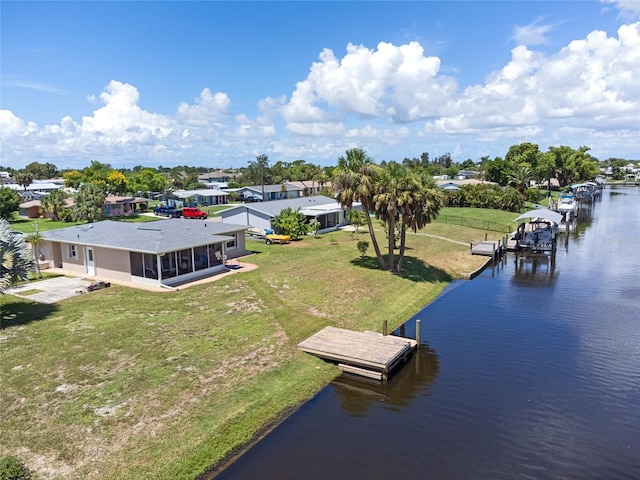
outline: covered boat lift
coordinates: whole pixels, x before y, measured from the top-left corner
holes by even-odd
[[[559,224],[563,221],[563,216],[556,212],[543,208],[529,211],[523,214],[514,219],[515,222],[528,219],[531,220],[527,223],[523,222],[519,225],[515,235],[516,245],[516,250],[523,251],[521,250],[537,253],[550,253],[555,252],[556,246],[556,238]]]

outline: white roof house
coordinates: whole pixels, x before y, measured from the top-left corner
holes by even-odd
[[[218,189],[198,189],[194,190],[177,190],[171,193],[173,196],[183,201],[190,199],[201,205],[217,205],[226,203],[226,200],[229,193]]]
[[[287,208],[294,210],[298,209],[310,219],[315,218],[320,222],[320,232],[334,230],[349,223],[345,216],[345,210],[335,199],[323,196],[313,196],[246,204],[238,205],[219,212],[223,222],[247,224],[255,228],[264,229],[273,229],[271,222],[281,211]],[[353,208],[361,211],[361,204],[354,203]]]

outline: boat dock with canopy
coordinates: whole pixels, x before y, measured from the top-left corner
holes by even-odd
[[[563,216],[556,212],[542,208],[527,212],[517,217],[514,221],[529,220],[529,222],[524,222],[520,223],[515,235],[516,246],[516,250],[537,253],[550,253],[555,252],[558,227],[563,220]]]

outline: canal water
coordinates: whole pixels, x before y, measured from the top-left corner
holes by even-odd
[[[454,282],[443,294],[404,326],[407,337],[413,335],[416,317],[421,320],[423,348],[385,385],[343,377],[332,383],[216,478],[234,479],[640,479],[640,188],[608,188],[590,211],[583,211],[574,232],[560,239],[554,262],[547,257],[516,257],[513,253],[472,281]]]

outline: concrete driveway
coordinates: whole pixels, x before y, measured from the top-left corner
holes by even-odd
[[[92,282],[83,278],[61,276],[54,278],[35,282],[8,289],[7,293],[23,298],[43,303],[54,303],[80,294],[75,291],[80,290],[92,283]],[[29,294],[28,291],[38,290],[38,293]],[[22,292],[27,293],[27,295],[23,295]]]

